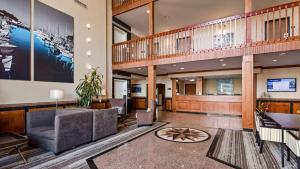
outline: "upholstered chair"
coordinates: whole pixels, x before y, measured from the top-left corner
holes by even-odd
[[[109,99],[109,102],[112,108],[118,109],[118,117],[124,117],[126,114],[126,103],[125,99]]]
[[[287,159],[289,162],[290,158],[290,151],[292,151],[296,156],[297,161],[298,169],[300,169],[300,135],[299,133],[300,131],[287,131],[286,134],[286,139],[285,143],[286,141],[287,151]]]
[[[264,120],[264,118],[263,118],[257,114],[255,114],[255,118],[256,132],[257,141],[260,148],[259,152],[262,153],[264,142],[267,141],[276,142],[281,143],[282,137],[282,132],[280,128],[277,124],[273,122],[269,123],[269,122]]]
[[[152,125],[154,120],[154,116],[156,113],[156,104],[155,100],[151,100],[150,103],[150,108],[149,108],[146,110],[137,110],[136,115],[137,119],[137,123],[138,127],[145,126],[150,126]]]

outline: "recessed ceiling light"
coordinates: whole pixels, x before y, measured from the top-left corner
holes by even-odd
[[[138,70],[141,70],[143,68],[138,68]]]
[[[221,59],[218,61],[223,62],[224,62],[224,59]]]
[[[178,80],[175,81],[178,82]]]
[[[175,67],[178,65],[174,64],[172,65]]]
[[[148,15],[150,12],[150,10],[145,11],[147,12]]]
[[[188,81],[194,82],[195,80],[196,79],[191,79]]]
[[[228,66],[226,64],[222,64],[222,67]]]
[[[286,53],[281,53],[278,55],[282,56],[287,54]]]
[[[179,69],[183,70],[186,68],[182,67]]]
[[[277,62],[277,60],[275,59],[271,60],[274,62]]]

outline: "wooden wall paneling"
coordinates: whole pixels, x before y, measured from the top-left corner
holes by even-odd
[[[25,132],[25,110],[12,110],[10,111],[1,111],[0,114],[0,132],[14,132],[22,134],[26,133]]]
[[[253,91],[254,77],[254,56],[252,55],[246,55],[248,56],[243,56],[242,69],[242,114],[243,128],[248,129],[253,129],[254,127],[254,95]]]
[[[147,99],[145,98],[132,98],[132,108],[135,109],[147,109]]]
[[[193,112],[194,111],[202,112],[202,103],[197,101],[191,101],[190,104],[190,108]]]
[[[185,84],[185,95],[196,95],[196,84]]]
[[[215,109],[214,107],[215,103],[213,102],[202,102],[202,111],[206,113],[214,113]]]
[[[214,106],[214,112],[224,113],[228,113],[229,115],[230,111],[230,103],[220,102],[216,102]]]
[[[57,108],[55,107],[40,107],[42,108],[37,107],[35,108],[29,108],[29,111],[28,112],[40,111],[47,110],[54,110]],[[59,106],[58,109],[63,109],[63,107],[61,106]]]
[[[291,106],[289,102],[270,102],[269,107],[269,112],[278,113],[290,113]]]
[[[229,110],[231,114],[242,115],[242,104],[240,103],[230,103],[230,105]]]
[[[176,101],[176,110],[179,111],[183,111],[190,110],[190,103],[187,101]]]
[[[165,103],[166,107],[165,105],[165,110],[170,111],[172,111],[172,99],[166,99]]]
[[[108,108],[108,104],[106,103],[102,103],[98,102],[100,103],[92,103],[91,106],[92,109],[103,109]]]
[[[300,103],[293,103],[293,113],[296,114],[300,114]]]

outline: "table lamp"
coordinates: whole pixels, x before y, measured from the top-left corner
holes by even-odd
[[[56,112],[58,108],[58,101],[59,99],[63,99],[64,96],[64,92],[62,90],[56,89],[51,89],[50,92],[50,99],[56,100]]]

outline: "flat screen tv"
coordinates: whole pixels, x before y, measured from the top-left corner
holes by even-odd
[[[267,91],[270,92],[296,92],[296,85],[297,81],[296,78],[279,78],[277,79],[268,79],[267,82]]]

